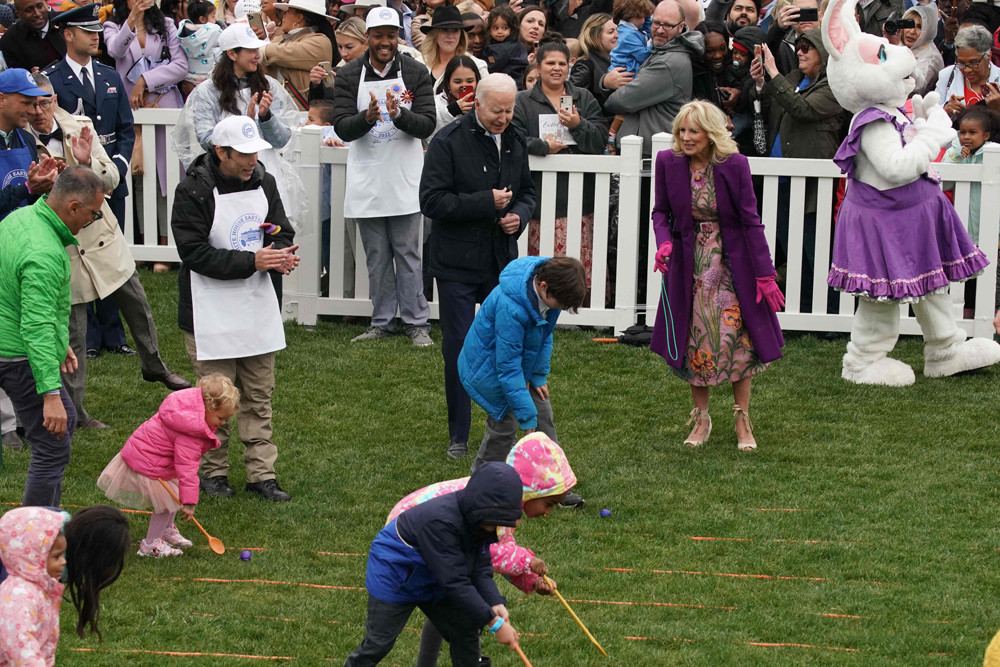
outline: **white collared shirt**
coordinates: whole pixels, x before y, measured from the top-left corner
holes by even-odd
[[[501,155],[501,135],[492,133],[483,125],[476,112],[472,110],[475,115],[475,119],[477,123],[486,133],[490,137],[495,141],[497,147],[498,153],[498,157],[502,156]]]
[[[52,138],[45,147],[53,158],[60,158],[65,159],[64,143],[60,140]],[[57,121],[53,120],[53,125],[52,132],[53,132],[60,127]]]
[[[69,65],[77,79],[83,84],[83,77],[81,72],[86,67],[90,81],[96,92],[96,82],[94,77],[93,58],[89,59],[86,65],[81,65],[67,56],[65,60]]]

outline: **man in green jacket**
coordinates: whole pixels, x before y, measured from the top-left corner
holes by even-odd
[[[32,451],[23,500],[24,505],[60,506],[63,473],[70,457],[71,437],[77,420],[73,405],[61,383],[60,372],[72,372],[78,364],[68,342],[71,268],[65,246],[77,244],[75,236],[83,227],[100,218],[104,192],[103,180],[87,167],[73,166],[65,169],[58,178],[49,195],[12,213],[0,223],[0,387],[8,394],[24,426]]]

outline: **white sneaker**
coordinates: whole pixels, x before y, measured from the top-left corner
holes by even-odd
[[[190,547],[194,544],[182,535],[177,528],[175,524],[171,524],[165,531],[161,538],[168,544],[175,547]]]
[[[173,548],[162,539],[153,540],[150,544],[144,538],[141,542],[137,555],[141,557],[149,557],[158,558],[183,555],[183,552],[179,549]]]

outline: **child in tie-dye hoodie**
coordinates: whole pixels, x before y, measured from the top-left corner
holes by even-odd
[[[39,507],[23,507],[9,511],[0,518],[0,555],[9,575],[0,586],[0,665],[29,666],[54,665],[56,648],[59,637],[59,615],[64,585],[59,581],[65,564],[66,540],[62,532],[65,517],[62,513]]]
[[[576,484],[576,478],[561,447],[540,430],[524,436],[509,452],[506,462],[519,474],[522,484],[522,508],[526,517],[531,518],[548,515],[565,497],[567,492]],[[494,572],[503,575],[515,586],[526,593],[552,594],[553,590],[546,582],[544,576],[548,571],[546,564],[529,549],[518,545],[514,537],[514,528],[497,527],[498,542],[490,546],[492,564]],[[387,519],[387,524],[407,510],[427,500],[463,489],[469,481],[469,477],[434,483],[411,493],[394,505]],[[442,637],[428,620],[424,625],[416,667],[435,665]]]

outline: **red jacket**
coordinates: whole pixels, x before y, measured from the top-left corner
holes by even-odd
[[[200,459],[205,452],[220,445],[218,438],[210,429],[205,419],[205,407],[201,389],[196,387],[171,393],[162,403],[157,413],[138,428],[125,444],[121,452],[122,458],[131,469],[147,477],[179,480],[179,496],[182,504],[197,504],[199,488],[197,473]]]

